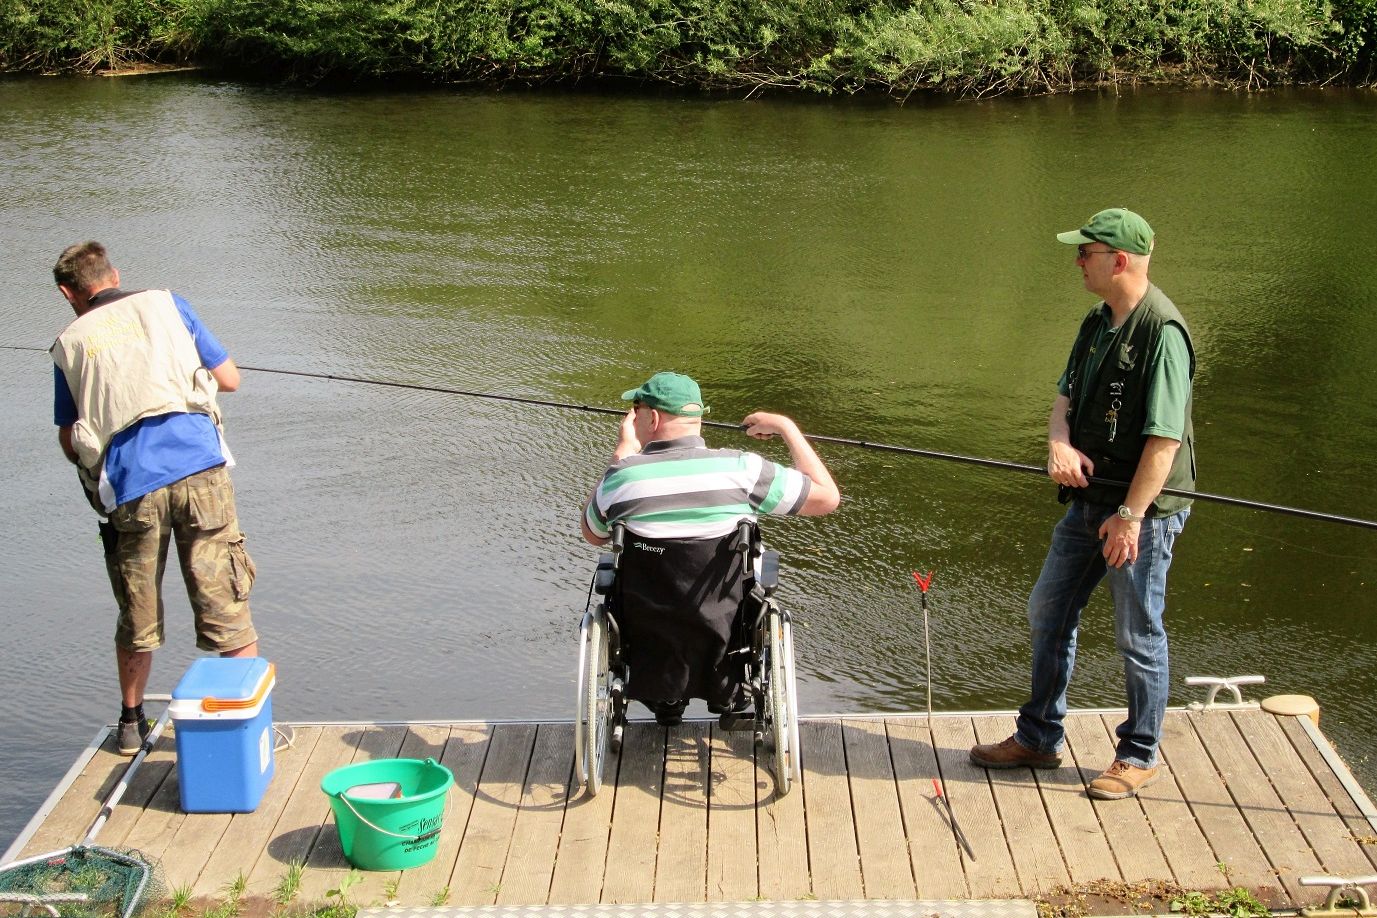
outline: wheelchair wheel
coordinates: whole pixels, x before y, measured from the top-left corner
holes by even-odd
[[[767,700],[774,755],[773,767],[778,795],[782,797],[789,792],[795,772],[794,765],[797,728],[794,722],[794,699],[792,690],[791,629],[787,620],[778,608],[771,607],[767,618],[769,663]]]
[[[580,628],[580,644],[577,715],[575,729],[576,760],[579,777],[591,796],[600,790],[608,748],[614,710],[611,695],[612,676],[609,665],[609,640],[604,609],[600,606],[585,615]]]

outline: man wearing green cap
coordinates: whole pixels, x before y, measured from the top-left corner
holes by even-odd
[[[1125,663],[1128,717],[1118,728],[1115,761],[1088,786],[1089,795],[1103,799],[1129,798],[1158,777],[1157,752],[1169,688],[1167,639],[1163,619],[1167,575],[1175,542],[1190,512],[1190,500],[1161,493],[1163,488],[1194,490],[1195,460],[1190,398],[1196,359],[1185,320],[1170,300],[1147,277],[1155,237],[1148,223],[1136,213],[1119,208],[1098,212],[1081,229],[1058,234],[1058,241],[1074,246],[1085,287],[1102,299],[1084,319],[1059,384],[1049,423],[1049,475],[1061,486],[1059,498],[1070,506],[1054,531],[1051,547],[1028,603],[1032,640],[1032,688],[1030,700],[1020,709],[1015,734],[1000,743],[973,746],[970,759],[985,768],[1050,768],[1060,765],[1067,689],[1073,668],[1079,619],[1095,586],[1107,577],[1114,602],[1116,641]]]
[[[791,418],[757,411],[741,422],[749,436],[764,440],[779,435],[789,450],[795,468],[779,465],[749,451],[708,448],[701,436],[701,418],[709,412],[696,381],[682,374],[662,372],[621,396],[633,405],[623,419],[611,464],[585,507],[581,525],[584,538],[593,545],[606,544],[616,523],[624,524],[628,533],[618,583],[624,614],[619,618],[631,679],[628,697],[646,703],[661,724],[678,724],[689,698],[704,698],[714,712],[733,710],[740,706],[737,680],[726,657],[732,624],[742,599],[742,556],[732,545],[740,521],[765,515],[825,515],[838,507],[839,491],[823,462]]]

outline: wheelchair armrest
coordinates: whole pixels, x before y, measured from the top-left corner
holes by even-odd
[[[600,554],[598,564],[595,572],[594,591],[599,595],[607,595],[615,580],[616,556],[608,551]]]
[[[758,582],[767,597],[773,594],[779,583],[780,564],[778,551],[766,550],[761,555],[761,567]]]

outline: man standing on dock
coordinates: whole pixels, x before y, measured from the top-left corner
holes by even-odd
[[[164,641],[163,604],[160,591],[169,539],[174,537],[195,620],[198,647],[232,657],[257,656],[257,640],[247,601],[255,574],[238,523],[228,466],[234,464],[222,436],[216,391],[234,391],[240,383],[239,369],[184,299],[166,290],[121,291],[118,274],[101,243],[87,242],[66,248],[53,268],[57,286],[78,316],[58,337],[50,351],[55,363],[55,420],[63,453],[75,464],[93,506],[105,519],[99,524],[108,575],[119,607],[115,639],[122,707],[116,744],[121,755],[135,755],[150,728],[141,707],[154,652]]]
[[[1115,609],[1115,639],[1125,662],[1128,716],[1118,728],[1115,761],[1089,785],[1089,795],[1102,799],[1128,798],[1158,777],[1157,752],[1169,689],[1167,638],[1163,620],[1167,574],[1175,542],[1190,512],[1190,499],[1162,494],[1163,487],[1190,491],[1195,485],[1194,439],[1191,418],[1191,388],[1196,362],[1186,322],[1171,301],[1147,277],[1155,236],[1144,218],[1123,208],[1098,212],[1079,230],[1057,234],[1060,242],[1077,246],[1076,261],[1087,289],[1103,299],[1084,319],[1059,384],[1049,423],[1048,473],[1060,486],[1060,499],[1070,506],[1054,530],[1050,550],[1029,600],[1032,652],[1032,697],[1020,710],[1015,734],[999,743],[978,745],[969,750],[972,762],[986,768],[1057,768],[1080,617],[1096,585],[1107,575]]]

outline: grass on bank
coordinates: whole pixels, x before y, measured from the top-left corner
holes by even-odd
[[[901,97],[925,89],[969,95],[1008,91],[1045,92],[1115,81],[1204,81],[1257,87],[1282,83],[1373,83],[1377,78],[1377,0],[861,0],[254,0],[10,0],[0,6],[0,72],[98,72],[151,63],[199,63],[237,73],[305,81],[416,80],[438,83],[535,84],[614,80],[709,90],[803,89],[822,93],[878,91]]]

